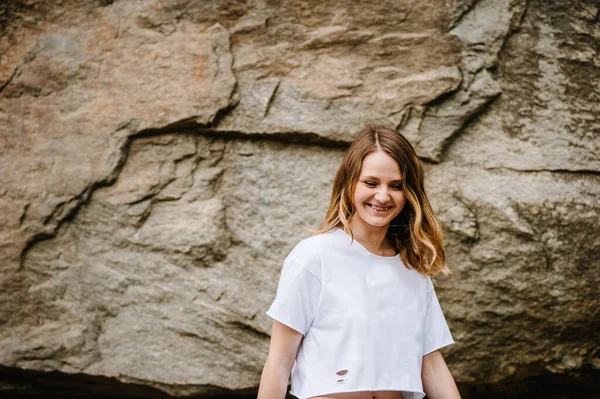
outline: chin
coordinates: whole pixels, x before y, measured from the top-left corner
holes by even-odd
[[[369,223],[371,226],[376,227],[387,227],[389,225],[389,221],[388,223]]]
[[[366,224],[372,227],[383,227],[388,226],[391,221],[387,221],[375,220],[368,218],[361,218]]]

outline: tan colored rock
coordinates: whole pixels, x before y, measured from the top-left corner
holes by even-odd
[[[236,81],[231,71],[232,57],[229,51],[229,33],[217,23],[209,28],[183,20],[166,33],[152,27],[142,16],[152,11],[158,3],[139,1],[118,3],[95,9],[68,7],[61,13],[55,10],[34,28],[26,28],[33,36],[17,37],[17,32],[2,41],[2,45],[8,52],[8,63],[2,67],[4,80],[0,102],[0,118],[3,155],[0,159],[0,166],[3,170],[2,191],[12,204],[6,206],[13,225],[17,220],[24,235],[10,246],[21,249],[37,235],[52,235],[61,221],[84,201],[95,186],[114,180],[125,155],[128,136],[146,130],[160,128],[181,122],[203,124],[211,123],[218,112],[234,103],[232,96]],[[11,271],[19,268],[12,255],[1,263]],[[8,231],[0,234],[15,236]]]
[[[458,67],[460,48],[455,38],[425,24],[414,30],[397,26],[397,21],[387,20],[372,30],[363,29],[349,25],[358,15],[337,15],[335,25],[318,25],[315,29],[296,34],[281,32],[276,28],[266,31],[260,41],[256,41],[254,35],[240,35],[233,49],[235,61],[234,70],[239,81],[240,104],[224,116],[214,130],[273,134],[290,132],[316,134],[328,140],[350,142],[355,131],[367,120],[400,126],[410,106],[422,106],[458,88],[462,79]],[[292,32],[304,29],[292,16],[284,14],[276,16]],[[445,15],[434,14],[442,24]],[[322,17],[315,17],[317,25],[324,22]],[[426,9],[417,19],[426,15],[430,10]],[[266,9],[266,15],[272,14],[274,10]],[[423,7],[436,7],[432,3]]]

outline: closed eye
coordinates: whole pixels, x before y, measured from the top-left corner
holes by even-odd
[[[375,187],[377,186],[377,182],[367,181],[362,182],[369,187]],[[389,187],[395,190],[402,190],[402,186],[400,185],[393,185]]]

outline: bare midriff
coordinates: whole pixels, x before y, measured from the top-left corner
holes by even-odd
[[[310,399],[402,399],[403,397],[402,392],[398,391],[361,391],[357,392],[349,392],[326,394],[328,395],[311,397]]]

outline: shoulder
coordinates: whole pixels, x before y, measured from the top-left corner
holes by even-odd
[[[322,261],[324,252],[331,248],[331,247],[334,242],[333,230],[328,232],[319,234],[303,239],[294,247],[286,258],[284,262],[293,262],[298,264],[309,270],[313,274],[318,277],[321,275]]]

